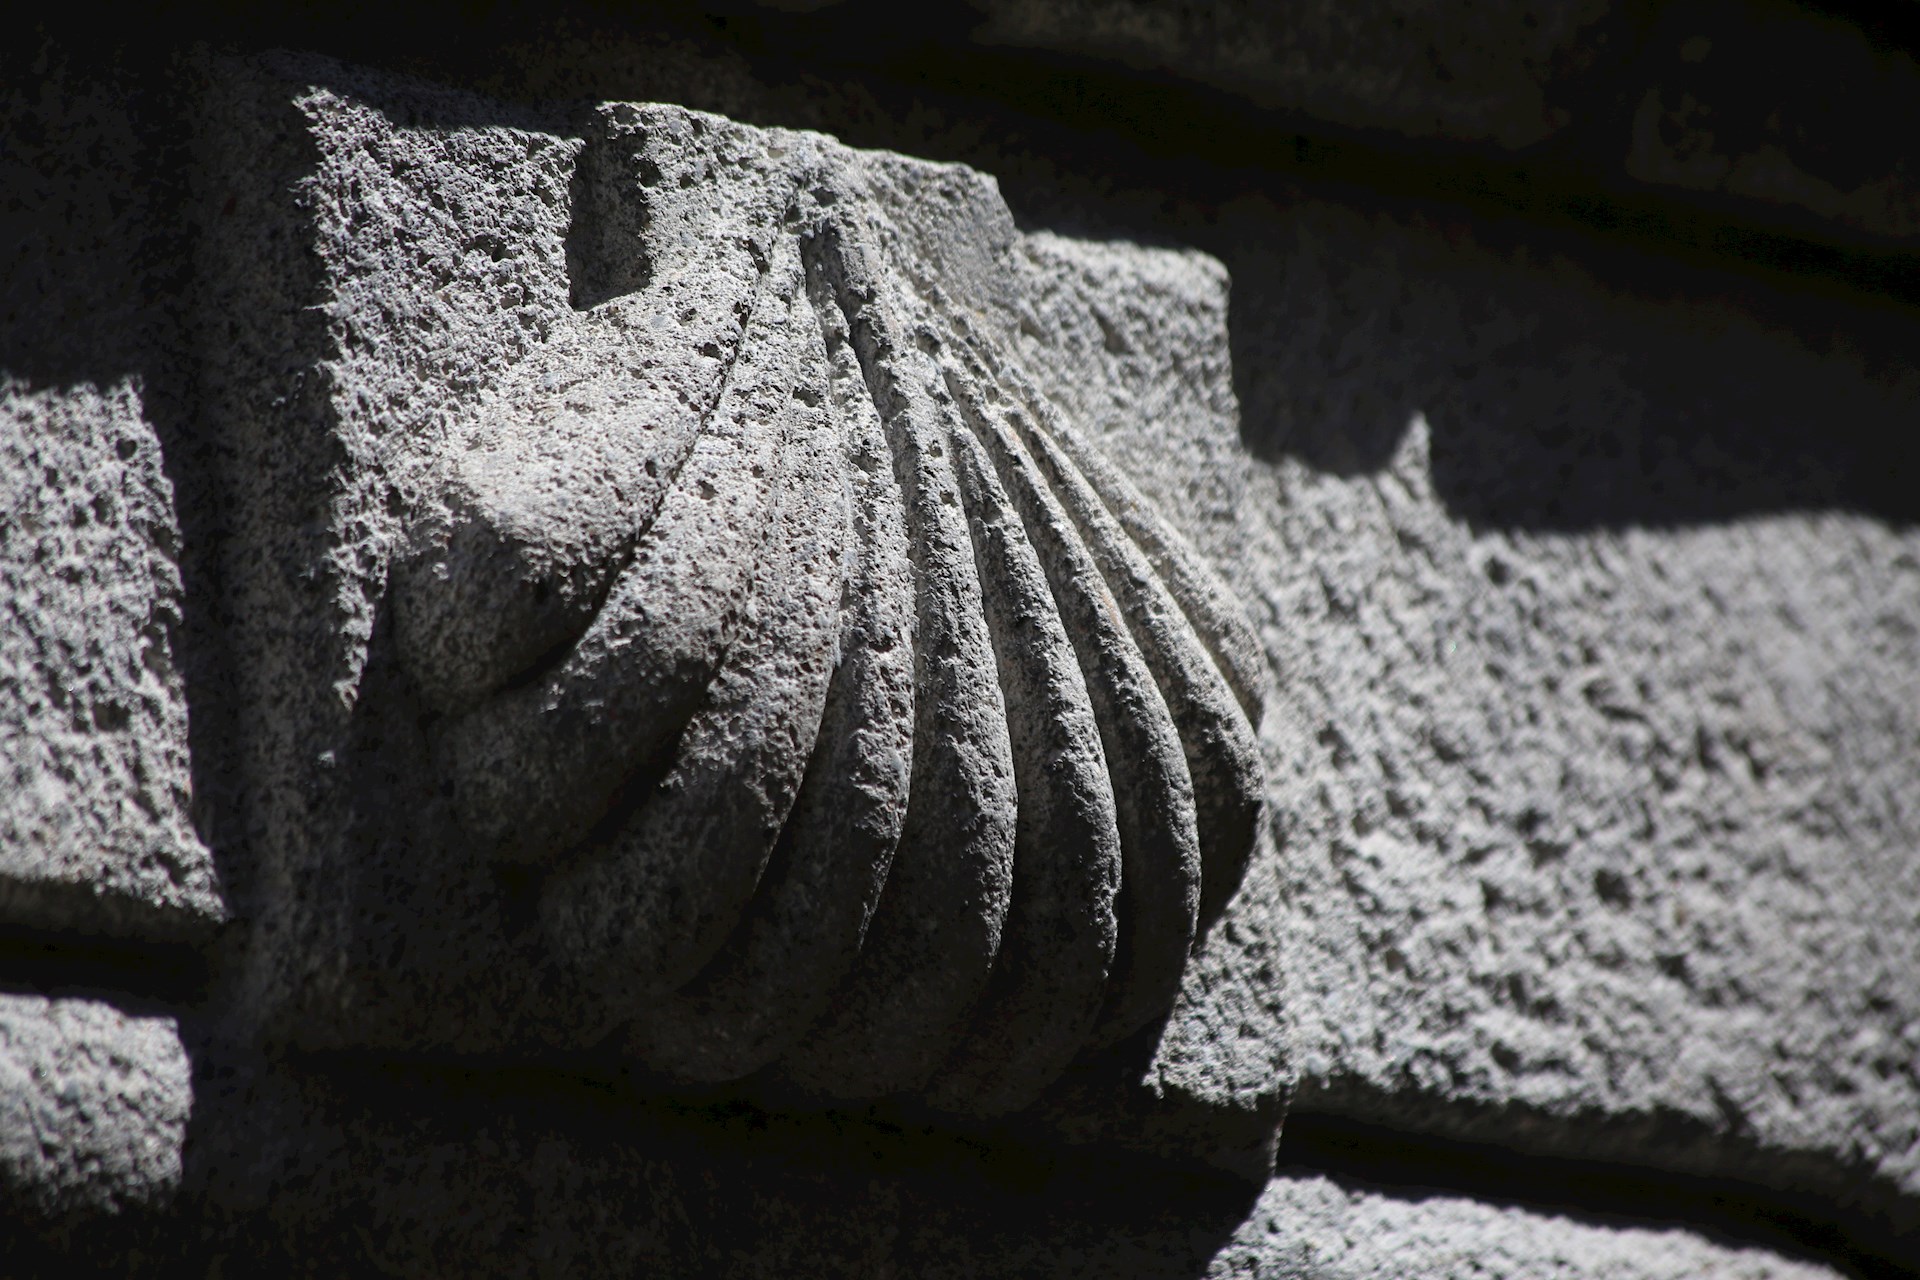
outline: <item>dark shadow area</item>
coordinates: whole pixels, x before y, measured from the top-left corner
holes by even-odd
[[[1872,47],[1884,51],[1920,54],[1920,12],[1906,6],[1893,6],[1873,3],[1869,0],[1796,0],[1799,5],[1813,12],[1825,14],[1858,27],[1867,37]]]
[[[815,1276],[896,1273],[923,1276],[1094,1274],[1197,1278],[1252,1213],[1261,1187],[1108,1150],[1065,1149],[1012,1132],[967,1133],[883,1104],[856,1111],[769,1111],[727,1090],[660,1097],[613,1078],[530,1068],[345,1054],[293,1056],[272,1063],[208,1045],[198,1050],[183,1213],[173,1246],[193,1258],[245,1258],[291,1275],[357,1273],[370,1267],[412,1274],[500,1273],[553,1264],[578,1274],[646,1267],[678,1274]],[[1690,1176],[1596,1158],[1574,1160],[1304,1113],[1290,1118],[1278,1176],[1331,1178],[1348,1192],[1412,1201],[1452,1196],[1607,1228],[1680,1229],[1730,1248],[1762,1248],[1871,1280],[1910,1274],[1914,1242],[1871,1215],[1737,1178]]]
[[[645,232],[650,218],[645,190],[660,178],[657,171],[642,171],[636,188],[628,159],[619,154],[620,135],[594,127],[599,121],[587,121],[587,138],[570,183],[572,217],[566,236],[566,259],[573,306],[580,311],[644,289],[653,272],[645,251]]]
[[[207,1048],[198,1054],[185,1186],[195,1225],[179,1244],[204,1258],[243,1259],[281,1274],[505,1274],[548,1268],[570,1274],[978,1276],[1104,1273],[1181,1280],[1198,1276],[1250,1210],[1257,1188],[1104,1154],[1095,1158],[1029,1144],[992,1145],[877,1113],[774,1114],[735,1099],[649,1100],[614,1082],[539,1070],[462,1067],[335,1054],[269,1064]]]
[[[179,1268],[170,1215],[166,1209],[129,1208],[110,1213],[88,1212],[46,1215],[9,1203],[7,1217],[0,1221],[0,1255],[12,1280],[73,1280],[199,1274]]]
[[[1461,1104],[1434,1102],[1420,1125],[1399,1121],[1409,1104],[1395,1104],[1393,1127],[1317,1111],[1295,1111],[1287,1120],[1278,1157],[1278,1174],[1322,1173],[1392,1195],[1442,1194],[1615,1225],[1682,1228],[1735,1246],[1758,1247],[1830,1265],[1867,1280],[1907,1276],[1920,1256],[1920,1231],[1896,1189],[1863,1169],[1851,1176],[1858,1194],[1837,1200],[1827,1190],[1836,1179],[1829,1163],[1795,1152],[1769,1150],[1676,1116],[1655,1117],[1642,1126],[1618,1117],[1594,1116],[1572,1120],[1526,1116],[1523,1108],[1492,1108],[1463,1118]],[[1682,1144],[1694,1147],[1691,1158],[1672,1155]],[[1686,1171],[1689,1164],[1739,1172]],[[1584,1149],[1582,1158],[1548,1153]],[[1467,1136],[1443,1136],[1456,1127]]]
[[[72,934],[8,929],[0,938],[0,990],[26,990],[51,993],[71,987],[114,993],[114,998],[139,999],[172,1009],[196,1004],[206,998],[208,986],[208,957],[200,950],[189,946],[133,943]]]
[[[1920,518],[1920,495],[1910,481],[1920,457],[1920,370],[1910,358],[1920,327],[1906,308],[1781,291],[1768,283],[1551,229],[1475,220],[1432,203],[1365,213],[1306,190],[1247,201],[1208,244],[1234,271],[1232,338],[1245,441],[1257,456],[1351,478],[1384,468],[1417,414],[1430,424],[1432,483],[1442,503],[1475,527],[1564,530],[1709,524],[1770,512],[1849,510],[1904,524]]]

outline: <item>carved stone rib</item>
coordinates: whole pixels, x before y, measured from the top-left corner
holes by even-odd
[[[1166,524],[1128,478],[1053,411],[1041,411],[1042,428],[1087,479],[1130,539],[1143,550],[1155,573],[1182,607],[1194,637],[1202,643],[1231,687],[1247,721],[1257,723],[1262,715],[1268,671],[1257,639],[1229,590],[1180,534]]]
[[[1113,906],[1120,882],[1120,844],[1106,759],[1081,670],[1037,556],[980,443],[956,420],[950,438],[983,584],[985,607],[1006,705],[1018,797],[1013,890],[1005,937],[988,989],[927,1096],[946,1109],[997,1114],[1024,1106],[1061,1072],[1083,1046],[1104,1002],[1117,933]]]
[[[777,512],[768,537],[752,558],[754,581],[747,612],[721,668],[675,745],[672,769],[616,831],[547,879],[540,910],[551,944],[599,979],[614,1012],[630,1018],[692,978],[719,947],[744,911],[791,808],[820,725],[830,677],[844,575],[848,512],[843,484],[844,454],[812,342],[797,252],[789,240],[776,252],[767,345],[741,353],[741,363],[770,376],[737,376],[744,431],[780,441],[773,467],[736,481],[774,489]]]
[[[902,328],[877,254],[847,233],[821,237],[822,260],[883,423],[906,505],[908,541],[918,588],[916,660],[917,716],[913,777],[905,829],[860,957],[832,1001],[828,1018],[785,1061],[795,1082],[835,1096],[876,1096],[923,1087],[959,1033],[961,1021],[982,990],[998,952],[1010,893],[1017,798],[1006,717],[970,539],[949,449],[937,369]]]
[[[749,1075],[785,1051],[818,1020],[835,989],[854,963],[890,867],[905,815],[914,743],[913,588],[903,505],[885,434],[846,335],[845,322],[816,267],[809,281],[832,391],[831,404],[842,425],[856,539],[839,644],[841,656],[801,795],[747,915],[719,955],[694,981],[635,1020],[626,1043],[636,1059],[659,1071],[706,1082]]]
[[[1204,644],[1204,625],[1197,625],[1112,508],[1090,484],[1063,444],[1066,431],[1042,399],[1029,390],[1024,402],[1033,413],[1018,419],[1024,440],[1099,563],[1167,703],[1183,745],[1194,790],[1202,864],[1201,921],[1215,920],[1242,876],[1264,808],[1264,781],[1253,728]],[[1112,472],[1107,482],[1142,522],[1159,523],[1123,478]],[[1204,602],[1214,596],[1205,567],[1189,563],[1185,576],[1194,596]],[[1162,529],[1160,542],[1178,550],[1177,534]],[[1105,465],[1082,444],[1078,452]]]
[[[967,375],[954,372],[948,379],[977,436],[986,444],[1045,567],[1056,604],[1074,644],[1104,744],[1123,853],[1123,872],[1118,906],[1119,934],[1106,1008],[1093,1040],[1108,1044],[1125,1036],[1171,1005],[1196,930],[1201,882],[1201,863],[1193,787],[1180,739],[1164,700],[1093,557],[1013,429],[1003,420],[1010,408],[1000,396],[994,403]]]

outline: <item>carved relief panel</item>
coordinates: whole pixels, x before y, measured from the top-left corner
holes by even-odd
[[[968,170],[855,151],[816,135],[754,128],[674,107],[616,105],[522,121],[454,96],[374,81],[301,90],[316,64],[263,63],[210,91],[235,141],[256,151],[257,188],[206,194],[210,275],[226,290],[284,289],[274,331],[223,329],[219,291],[209,299],[208,375],[232,448],[236,522],[229,591],[260,717],[244,752],[253,927],[247,1005],[301,1043],[526,1056],[599,1052],[674,1081],[770,1080],[828,1098],[917,1097],[944,1111],[999,1115],[1028,1105],[1072,1063],[1164,1019],[1197,939],[1236,887],[1261,826],[1260,659],[1245,621],[1212,572],[1041,390],[1012,340],[1027,313],[1008,259],[1021,239],[990,180]]]

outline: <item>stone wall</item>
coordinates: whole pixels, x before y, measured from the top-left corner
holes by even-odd
[[[1847,112],[1896,114],[1919,87],[1900,23],[1782,5],[1595,4],[1333,7],[956,4],[905,23],[866,3],[604,10],[363,8],[271,19],[188,9],[149,29],[50,22],[0,55],[7,257],[0,274],[0,1157],[7,1256],[28,1273],[1891,1277],[1920,1261],[1920,545],[1910,165]]]

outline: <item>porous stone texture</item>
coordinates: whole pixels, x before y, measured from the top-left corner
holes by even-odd
[[[131,1008],[94,997],[0,992],[0,1183],[9,1204],[0,1239],[19,1245],[29,1241],[77,1264],[95,1256],[111,1263],[133,1241],[129,1221],[150,1228],[157,1215],[172,1207],[182,1176],[182,1150],[192,1098],[189,1063],[173,1017],[160,1010]],[[88,1237],[110,1236],[98,1254]]]
[[[1493,1204],[1442,1194],[1396,1194],[1322,1177],[1282,1177],[1270,1184],[1230,1242],[1214,1256],[1204,1274],[1273,1280],[1296,1277],[1336,1280],[1394,1276],[1437,1280],[1467,1275],[1512,1280],[1573,1276],[1610,1280],[1660,1280],[1710,1276],[1739,1280],[1826,1280],[1846,1273],[1820,1263],[1784,1257],[1767,1249],[1735,1246],[1683,1228],[1630,1224]]]
[[[1918,387],[1897,352],[1912,322],[1882,311],[1795,303],[1750,286],[1729,305],[1675,302],[1638,284],[1631,261],[1546,258],[1416,218],[1366,217],[1327,203],[1251,201],[1220,216],[1206,239],[1234,267],[1236,363],[1251,460],[1206,412],[1101,416],[1100,399],[1170,375],[1148,327],[1101,303],[1115,256],[1056,243],[1034,345],[1054,348],[1055,390],[1222,568],[1255,609],[1277,680],[1266,732],[1279,848],[1270,879],[1256,866],[1197,967],[1215,1009],[1237,1008],[1291,1054],[1302,1084],[1294,1105],[1566,1152],[1724,1173],[1864,1204],[1911,1232],[1920,1182],[1920,858],[1920,543],[1910,502],[1882,471],[1900,461]],[[1876,335],[1869,350],[1808,348],[1820,332]]]
[[[1783,1206],[1808,1251],[1865,1275],[1905,1274],[1920,1246],[1920,518],[1910,485],[1920,326],[1897,308],[1640,255],[1435,203],[1183,169],[1133,174],[1068,139],[1038,157],[974,124],[820,89],[756,87],[742,62],[633,58],[613,47],[592,86],[642,83],[679,102],[737,96],[751,118],[847,119],[903,148],[1003,159],[1018,223],[981,175],[667,107],[506,105],[309,57],[186,58],[164,112],[189,137],[193,257],[156,283],[138,264],[146,196],[77,201],[7,277],[2,495],[50,532],[29,545],[0,526],[0,571],[39,602],[0,635],[44,690],[52,676],[132,720],[80,735],[43,700],[16,714],[90,791],[70,813],[190,839],[177,616],[220,632],[194,711],[198,767],[219,760],[221,869],[243,923],[209,951],[214,989],[182,999],[229,1038],[189,1074],[171,1020],[80,997],[0,997],[23,1066],[0,1093],[0,1141],[56,1275],[75,1258],[172,1257],[175,1271],[623,1274],[1823,1275],[1766,1225]],[[820,409],[885,419],[900,368],[940,373],[899,399],[954,416],[951,551],[975,563],[972,711],[1000,707],[1001,838],[1023,810],[1007,690],[1081,802],[1121,796],[1110,740],[1168,747],[1132,699],[1154,691],[1085,587],[1093,516],[1056,518],[991,451],[1043,441],[999,410],[1043,403],[1092,447],[1068,459],[1146,553],[1107,465],[1225,578],[1273,677],[1260,736],[1267,821],[1184,968],[1166,1020],[1074,1063],[1011,1118],[938,1096],[833,1109],[836,1061],[720,1086],[665,1059],[731,1059],[748,1039],[703,1038],[700,1017],[724,1004],[752,1034],[814,1010],[724,997],[593,1042],[628,989],[557,957],[543,888],[580,864],[554,837],[605,760],[502,754],[504,778],[543,773],[550,812],[516,830],[513,787],[465,816],[449,727],[549,680],[591,629],[640,617],[612,586],[641,543],[649,451],[611,449],[601,424],[663,417],[633,385],[689,407],[725,381],[750,419],[806,436]],[[876,446],[839,471],[804,447],[756,456],[769,487],[713,485],[712,500],[772,507],[786,586],[757,653],[813,672],[823,599],[863,597],[813,534],[849,522],[873,546],[891,460]],[[56,87],[14,118],[65,121],[0,158],[23,191],[87,190],[87,148],[113,158],[150,141],[65,81],[57,55],[34,65]],[[5,924],[156,940],[219,912],[178,885],[147,880],[62,916],[45,893]],[[885,845],[901,779],[862,743],[813,773],[863,787],[862,836]],[[1374,1131],[1378,1182],[1315,1174],[1313,1125]],[[772,701],[742,694],[691,740],[709,763],[754,732]],[[838,929],[865,918],[877,881],[870,847],[828,889]],[[82,1225],[148,1213],[165,1218],[170,1255]],[[1585,1216],[1578,1161],[1628,1185],[1630,1208]],[[899,725],[899,672],[876,660],[864,714]],[[32,1061],[98,1066],[98,1086],[42,1092]],[[520,51],[541,99],[566,95],[575,64]],[[1042,630],[1043,662],[1009,671],[994,640]],[[191,380],[145,354],[160,331],[195,348]],[[778,947],[734,974],[809,983]],[[1275,1130],[1290,1099],[1299,1149],[1272,1178]],[[191,321],[156,323],[134,299],[190,297]],[[741,571],[716,531],[688,575]],[[118,856],[60,882],[113,885],[140,861]],[[1096,874],[1059,894],[1106,928]],[[899,615],[840,631],[836,653],[858,654]],[[1469,1147],[1521,1170],[1486,1192]],[[663,188],[647,207],[624,201],[622,166]],[[195,530],[220,546],[219,573],[194,579]],[[768,192],[790,182],[811,204],[790,224]],[[734,285],[787,276],[741,317]],[[530,699],[587,722],[606,702]],[[1093,671],[1126,713],[1101,725]],[[908,525],[870,562],[900,566]],[[1183,569],[1147,554],[1169,592]],[[695,340],[663,360],[661,330]]]
[[[140,166],[124,83],[102,82],[68,68],[60,50],[31,40],[10,54],[0,117],[9,141],[0,161],[0,188],[7,192],[5,257],[0,257],[0,924],[173,940],[202,936],[225,914],[211,857],[192,827],[186,700],[178,650],[183,614],[179,528],[156,430],[146,413],[140,355],[139,244],[146,233],[144,201],[121,186]]]
[[[1909,1215],[1916,1174],[1914,859],[1916,558],[1909,525],[1883,519],[1862,459],[1805,444],[1805,418],[1836,402],[1862,424],[1899,421],[1913,386],[1809,351],[1732,312],[1635,303],[1565,262],[1539,267],[1444,232],[1314,204],[1246,199],[1207,231],[1255,300],[1230,338],[1228,277],[1205,257],[1002,232],[1015,348],[1048,400],[1087,429],[1233,581],[1259,621],[1280,693],[1266,727],[1273,837],[1197,953],[1157,1047],[1157,1087],[1256,1111],[1301,1069],[1306,1107],[1809,1188]],[[432,753],[431,710],[381,656],[382,574],[424,484],[418,446],[484,414],[515,363],[592,342],[616,311],[573,307],[618,210],[584,225],[569,212],[594,176],[564,124],[310,63],[221,64],[209,135],[236,149],[214,172],[278,176],[210,192],[209,276],[327,299],[282,333],[283,303],[211,293],[213,323],[244,331],[216,349],[246,475],[270,477],[249,538],[334,567],[297,582],[237,570],[257,599],[235,615],[275,620],[250,665],[263,704],[258,853],[276,884],[261,909],[282,923],[255,967],[261,994],[304,1042],[479,1049],[577,1043],[600,998],[552,962],[491,875],[477,875],[436,786],[408,780]],[[301,383],[309,426],[286,432],[289,345],[326,371]],[[719,143],[751,193],[786,161],[750,157]],[[973,251],[930,217],[921,261]],[[286,538],[326,527],[332,551]],[[412,119],[469,122],[453,130],[408,128]],[[822,145],[766,133],[769,149]]]
[[[170,938],[200,934],[223,913],[210,857],[191,827],[186,707],[172,640],[181,620],[177,530],[154,436],[142,417],[137,389],[127,383],[39,389],[12,379],[0,384],[0,593],[5,602],[0,642],[0,917],[13,924]]]

